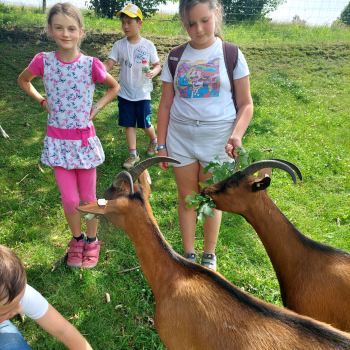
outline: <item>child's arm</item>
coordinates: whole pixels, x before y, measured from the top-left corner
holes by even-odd
[[[114,59],[108,58],[107,62],[105,63],[105,67],[108,73],[111,69],[112,69],[116,62],[117,61],[112,60]]]
[[[40,325],[43,329],[52,335],[59,340],[71,350],[92,350],[92,348],[86,340],[76,328],[70,323],[54,308],[49,304],[48,309],[44,316],[34,321]]]
[[[33,98],[39,103],[45,98],[37,91],[31,83],[31,80],[37,76],[33,74],[28,70],[30,69],[26,68],[19,76],[17,82],[26,93]],[[43,106],[50,114],[50,109],[48,104],[46,100],[43,104]]]
[[[225,148],[227,153],[231,158],[237,156],[237,153],[234,151],[236,146],[242,146],[242,138],[245,132],[248,127],[253,115],[253,102],[251,97],[249,79],[249,75],[240,79],[234,80],[234,86],[237,108],[237,114],[232,133]]]
[[[152,68],[153,68],[152,70],[148,70],[146,74],[147,77],[151,79],[153,79],[161,70],[161,66],[159,62],[152,64]]]
[[[173,101],[175,94],[173,83],[163,81],[161,99],[159,105],[157,119],[157,135],[158,145],[166,145],[166,140],[167,132],[170,116],[170,111]],[[158,150],[158,156],[167,156],[168,154],[166,148]],[[159,167],[163,170],[168,170],[168,162],[160,162]]]
[[[102,108],[113,100],[120,90],[120,87],[117,81],[108,73],[107,74],[106,78],[102,83],[106,85],[110,88],[109,89],[105,95],[97,102],[91,107],[91,110],[89,120],[93,120],[99,111]]]

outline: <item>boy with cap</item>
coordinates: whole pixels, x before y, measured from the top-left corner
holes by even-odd
[[[150,92],[144,92],[142,86],[142,61],[147,61],[148,66],[152,63],[152,70],[147,71],[146,76],[150,79],[154,78],[160,71],[161,69],[156,49],[152,42],[142,37],[139,31],[142,25],[142,11],[135,5],[129,4],[116,14],[121,17],[122,24],[122,29],[126,37],[114,43],[105,66],[108,73],[116,63],[120,63],[120,69],[119,82],[121,89],[118,95],[119,119],[119,125],[126,128],[126,136],[129,149],[129,158],[124,162],[123,167],[129,169],[133,167],[135,163],[140,160],[136,150],[136,123],[138,128],[142,128],[146,134],[150,139],[150,143],[147,151],[147,155],[152,156],[157,152],[157,138],[154,128],[151,123],[152,113]]]

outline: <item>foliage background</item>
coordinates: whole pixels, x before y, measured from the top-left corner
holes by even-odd
[[[267,14],[277,9],[279,5],[285,2],[285,0],[228,0],[221,0],[224,9],[225,17],[226,22],[233,22],[248,21],[255,22],[253,21],[264,19]]]
[[[51,273],[52,266],[65,252],[70,236],[52,169],[40,164],[40,156],[46,129],[46,113],[20,89],[16,82],[18,76],[38,52],[54,50],[56,45],[47,39],[40,26],[44,16],[24,8],[12,8],[0,11],[1,28],[0,33],[0,124],[12,139],[0,139],[0,243],[11,247],[21,258],[25,266],[29,283],[38,290],[68,319],[83,333],[95,349],[164,349],[153,324],[155,310],[154,297],[140,269],[125,273],[119,271],[139,266],[132,243],[125,233],[102,220],[99,225],[99,237],[103,242],[98,266],[92,271],[69,270],[63,265]],[[269,195],[292,223],[308,237],[350,251],[350,160],[349,115],[350,41],[348,29],[340,27],[335,28],[269,24],[264,23],[258,26],[245,24],[224,28],[225,39],[238,43],[246,58],[250,69],[251,89],[255,106],[254,117],[244,137],[244,147],[249,150],[258,149],[268,158],[282,158],[297,164],[305,179],[295,186],[285,172],[274,170]],[[281,306],[278,282],[264,248],[251,226],[240,216],[224,213],[217,249],[218,271],[230,281],[247,292],[267,301]],[[116,100],[103,109],[96,120],[95,126],[106,153],[106,162],[97,168],[98,175],[97,194],[99,198],[119,172],[128,152],[123,128],[118,127],[118,110]],[[153,181],[150,202],[160,228],[169,244],[179,253],[183,253],[177,214],[177,191],[172,171],[163,172],[156,166],[149,168]],[[99,18],[86,14],[87,36],[82,45],[82,51],[105,61],[115,40],[121,38],[120,22]],[[156,17],[144,24],[141,33],[156,44],[162,65],[170,48],[187,40],[177,23],[169,17],[159,22]],[[62,349],[65,347],[27,318],[22,325],[17,317],[13,319],[33,349]],[[161,83],[158,76],[154,82],[152,101],[154,125],[161,92]],[[143,133],[138,133],[138,148],[144,160],[148,141]],[[199,255],[203,250],[203,232],[199,226],[196,235],[196,251]],[[105,85],[97,84],[95,92],[96,100],[104,93]],[[37,89],[44,93],[42,81],[37,77],[33,82]],[[106,291],[111,297],[111,303],[106,302]],[[118,69],[114,69],[111,74],[118,77]]]
[[[96,14],[110,19],[114,17],[118,11],[120,11],[128,2],[120,0],[90,0],[89,8],[93,10]],[[143,15],[143,17],[147,17],[157,12],[157,7],[161,4],[166,4],[166,0],[139,0],[132,3],[136,5],[140,8]]]
[[[349,26],[350,24],[350,1],[349,4],[345,7],[340,16],[340,20],[344,23]]]

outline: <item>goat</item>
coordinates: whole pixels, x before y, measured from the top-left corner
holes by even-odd
[[[309,239],[296,229],[272,201],[265,190],[270,184],[271,167],[279,168],[287,171],[296,183],[295,171],[301,180],[301,173],[295,165],[286,161],[273,159],[254,163],[226,179],[211,185],[203,189],[202,194],[210,196],[219,210],[241,215],[253,226],[265,248],[278,278],[282,299],[284,306],[300,314],[308,316],[331,325],[344,331],[350,331],[350,253]],[[252,175],[259,170],[257,178]]]
[[[105,191],[104,199],[76,208],[82,212],[103,215],[107,220],[125,231],[133,242],[143,273],[153,292],[156,303],[155,327],[162,341],[168,350],[269,350],[278,349],[282,350],[293,349],[299,350],[312,349],[322,350],[339,349],[350,349],[350,334],[342,332],[330,326],[260,300],[243,292],[217,273],[198,264],[193,263],[176,253],[166,242],[160,231],[148,202],[150,192],[149,175],[145,165],[150,165],[154,162],[175,162],[171,157],[155,157],[139,164],[129,172],[124,171],[118,174],[109,189]],[[140,184],[134,183],[138,177]]]

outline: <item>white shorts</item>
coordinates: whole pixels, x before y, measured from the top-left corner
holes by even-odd
[[[192,164],[198,160],[204,169],[209,164],[210,160],[216,162],[215,157],[218,157],[220,161],[232,162],[232,160],[225,151],[225,146],[233,130],[233,122],[220,122],[222,123],[212,122],[188,121],[177,119],[171,117],[168,126],[166,144],[167,146],[168,156],[176,159],[182,163],[180,164],[171,164],[175,167],[181,167]]]

